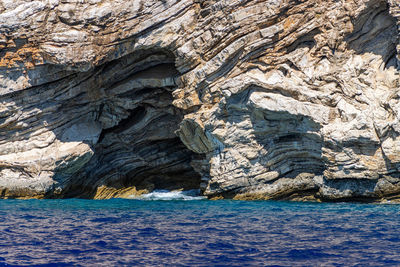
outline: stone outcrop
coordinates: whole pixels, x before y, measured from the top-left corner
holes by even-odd
[[[218,1],[194,0],[100,0],[80,1],[74,0],[8,1],[2,0],[0,7],[0,196],[6,198],[36,197],[40,198],[77,197],[107,198],[137,194],[157,189],[200,189],[208,198],[330,200],[354,200],[381,201],[400,198],[400,141],[399,38],[400,0],[293,1],[289,0]]]

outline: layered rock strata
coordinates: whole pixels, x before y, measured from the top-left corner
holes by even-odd
[[[217,1],[180,0],[78,1],[69,0],[15,1],[2,0],[0,7],[0,196],[6,198],[29,197],[84,197],[105,198],[123,196],[159,189],[201,189],[201,193],[211,198],[320,200],[329,201],[353,200],[380,201],[400,198],[400,147],[399,34],[400,0],[293,1],[289,0]]]

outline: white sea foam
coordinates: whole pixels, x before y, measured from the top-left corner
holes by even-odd
[[[132,196],[132,199],[147,200],[200,200],[205,199],[207,198],[199,195],[199,190],[177,191],[157,190],[153,191],[153,192],[139,196]]]

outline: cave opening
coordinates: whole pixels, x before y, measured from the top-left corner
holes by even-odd
[[[133,188],[137,191],[144,190],[148,192],[161,189],[170,190],[191,190],[200,188],[201,176],[192,168],[191,163],[194,152],[188,150],[175,133],[185,113],[173,105],[172,91],[177,88],[177,80],[180,74],[174,66],[175,59],[172,54],[166,51],[141,51],[110,62],[96,68],[94,72],[95,80],[100,91],[104,92],[103,96],[96,101],[94,110],[96,123],[100,124],[102,129],[97,142],[93,147],[94,154],[86,166],[75,176],[81,181],[75,190],[67,190],[74,193],[66,197],[78,197],[98,198],[119,197],[118,192],[128,188]],[[99,192],[99,188],[113,188],[105,192]]]

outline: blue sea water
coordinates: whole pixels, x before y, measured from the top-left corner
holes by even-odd
[[[400,266],[400,205],[384,205],[333,203],[308,203],[261,201],[209,201],[201,199],[160,201],[150,198],[143,200],[120,199],[104,200],[0,200],[0,266],[184,266]]]

